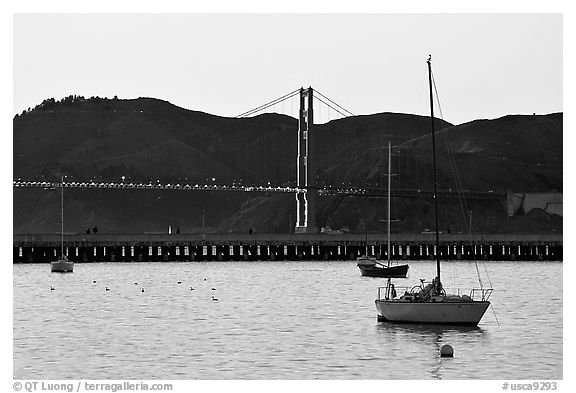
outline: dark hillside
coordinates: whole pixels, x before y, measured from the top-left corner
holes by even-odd
[[[64,175],[77,180],[119,181],[124,176],[127,181],[148,181],[231,184],[237,182],[251,184],[294,185],[296,180],[297,120],[284,115],[266,114],[247,119],[225,118],[177,107],[165,101],[148,98],[129,100],[68,97],[61,101],[47,100],[32,110],[13,118],[14,177],[30,180],[55,180]],[[479,120],[456,126],[437,119],[438,179],[440,188],[455,188],[454,173],[447,151],[449,144],[463,189],[482,191],[562,192],[562,117],[560,113],[540,116],[509,116],[492,120]],[[222,192],[218,193],[93,190],[66,191],[66,223],[69,231],[82,231],[98,222],[110,232],[150,232],[166,230],[168,224],[190,232],[200,230],[202,209],[206,210],[207,227],[215,231],[244,231],[251,227],[261,232],[287,232],[295,218],[295,199],[293,195]],[[381,113],[347,118],[315,126],[312,132],[317,184],[383,188],[386,181],[388,140],[393,144],[392,168],[397,175],[392,179],[394,188],[432,189],[431,139],[429,133],[430,118],[407,114]],[[368,215],[370,232],[385,229],[378,220],[385,217],[385,200],[344,197],[321,197],[318,202],[317,221],[322,225],[363,231],[364,217]],[[59,205],[53,192],[45,190],[14,189],[14,231],[20,233],[57,231]],[[469,202],[477,229],[487,232],[561,230],[561,217],[546,218],[537,214],[508,218],[500,202]],[[431,226],[430,200],[397,199],[394,203],[394,212],[401,221],[394,230],[405,232],[420,231]],[[441,203],[441,217],[447,228],[464,228],[461,209],[454,199]]]

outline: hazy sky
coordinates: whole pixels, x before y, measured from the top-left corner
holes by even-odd
[[[457,124],[480,118],[494,118],[509,114],[548,113],[562,111],[562,14],[184,14],[16,14],[14,18],[14,114],[38,104],[45,98],[74,95],[128,98],[151,97],[163,99],[182,107],[224,116],[235,116],[300,87],[312,86],[355,114],[368,114],[388,111],[423,114],[428,112],[426,58],[432,54],[434,72],[445,120]]]

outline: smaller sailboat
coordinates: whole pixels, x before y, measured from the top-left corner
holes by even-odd
[[[64,200],[63,195],[64,191],[63,178],[61,178],[60,189],[61,187],[61,251],[59,259],[51,262],[51,272],[59,272],[64,273],[69,272],[73,272],[74,265],[74,261],[69,261],[64,253],[63,241],[64,227]]]
[[[391,175],[390,171],[391,165],[391,146],[389,141],[388,146],[388,208],[387,231],[387,264],[385,265],[376,260],[376,258],[368,257],[368,253],[367,238],[366,241],[366,249],[365,256],[359,257],[357,260],[357,265],[361,272],[362,276],[390,278],[406,278],[408,272],[409,266],[408,264],[397,265],[391,266],[391,252],[390,229],[391,218],[390,217],[390,206],[391,184]]]
[[[365,248],[364,255],[362,255],[358,256],[356,260],[359,267],[362,266],[372,266],[376,264],[377,263],[379,263],[375,257],[370,257],[369,255],[368,244],[368,218],[366,214],[365,225],[365,238],[364,242]]]

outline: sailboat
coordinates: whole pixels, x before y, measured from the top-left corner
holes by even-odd
[[[442,284],[440,272],[439,238],[438,223],[436,164],[433,99],[431,56],[427,60],[428,67],[431,115],[431,127],[433,158],[434,206],[435,226],[436,276],[429,284],[422,278],[419,284],[397,297],[396,289],[389,279],[386,287],[379,287],[375,305],[379,313],[377,320],[400,323],[411,323],[457,325],[476,326],[482,318],[490,304],[489,298],[493,290],[492,288],[471,289],[469,294],[447,294]]]
[[[63,177],[60,184],[61,192],[61,251],[59,259],[51,262],[51,272],[59,272],[64,273],[69,272],[73,272],[74,265],[74,261],[69,261],[64,253],[63,241],[64,227],[64,201],[63,194],[64,192]]]
[[[361,272],[362,276],[392,278],[406,278],[409,267],[410,266],[406,264],[391,266],[391,253],[390,230],[390,225],[391,221],[390,214],[391,177],[390,169],[391,167],[391,146],[389,141],[388,146],[388,209],[387,232],[387,266],[377,261],[376,258],[368,258],[367,241],[366,242],[366,255],[357,259],[357,265]]]

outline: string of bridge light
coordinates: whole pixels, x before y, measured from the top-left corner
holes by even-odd
[[[309,186],[305,187],[291,186],[233,185],[213,184],[165,184],[157,182],[141,183],[134,183],[66,181],[62,182],[54,181],[39,181],[13,180],[13,188],[42,188],[48,190],[53,190],[61,188],[92,189],[96,188],[105,189],[132,189],[165,190],[200,191],[233,191],[256,192],[277,192],[286,193],[305,192],[309,189],[316,189],[320,194],[331,195],[341,194],[350,195],[364,195],[376,197],[389,197],[384,189],[369,187],[356,187],[352,186],[344,187],[326,185],[317,187]],[[432,191],[416,189],[392,189],[392,196],[417,197],[428,197],[432,196]],[[506,193],[482,192],[475,192],[469,191],[465,193],[468,198],[485,199],[502,199],[506,197]],[[459,194],[450,189],[438,191],[445,197],[459,198]]]

